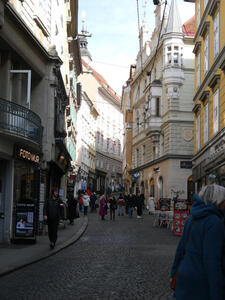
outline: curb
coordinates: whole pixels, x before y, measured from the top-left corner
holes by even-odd
[[[56,254],[62,250],[66,248],[74,243],[78,240],[79,240],[86,230],[88,225],[88,218],[86,217],[85,216],[84,221],[80,229],[71,238],[63,243],[58,245],[56,249],[50,251],[45,253],[46,254],[42,255],[35,259],[35,257],[32,261],[22,264],[19,266],[12,268],[11,269],[6,271],[0,272],[0,277],[2,277],[13,272],[23,268],[25,267],[41,261],[47,258]]]

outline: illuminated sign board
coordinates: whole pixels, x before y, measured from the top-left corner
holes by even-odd
[[[40,162],[40,155],[39,155],[28,150],[23,148],[23,147],[16,146],[15,149],[15,155],[17,158],[32,162],[32,163],[39,164]]]

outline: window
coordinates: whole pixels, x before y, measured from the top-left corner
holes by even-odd
[[[160,117],[160,98],[156,98],[156,116],[159,117]]]
[[[139,158],[139,149],[136,149],[136,168],[138,166]]]
[[[174,64],[178,64],[178,59],[179,55],[176,51],[174,54]]]
[[[145,161],[145,151],[146,147],[144,144],[142,147],[142,162],[144,165]]]
[[[216,89],[216,90],[213,95],[213,131],[215,135],[219,130],[219,89]]]
[[[218,12],[214,19],[214,58],[216,57],[219,52],[219,12]]]
[[[199,52],[196,58],[196,78],[197,76],[196,81],[196,87],[198,88],[200,85],[200,52]]]
[[[168,64],[171,64],[171,53],[169,53],[168,52],[167,57]]]
[[[139,117],[136,118],[136,124],[137,122],[136,127],[137,125],[136,129],[137,135],[139,132]]]
[[[51,30],[51,0],[38,0],[37,3],[37,14],[41,21],[44,25],[48,31],[49,33]]]
[[[206,38],[205,36],[204,45],[204,72],[206,75],[207,70],[208,72],[209,60],[209,34],[207,34]]]
[[[199,26],[200,20],[200,8],[201,10],[200,4],[200,0],[197,0],[197,28]]]
[[[198,151],[200,148],[200,141],[201,135],[200,128],[201,124],[200,113],[199,113],[196,120],[196,150]]]
[[[205,144],[208,140],[209,136],[209,131],[208,116],[208,104],[209,103],[205,104],[204,109],[204,142]]]

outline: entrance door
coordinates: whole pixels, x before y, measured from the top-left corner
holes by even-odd
[[[0,160],[1,167],[0,170],[0,243],[3,242],[4,238],[4,227],[5,209],[5,177],[4,179],[5,164],[3,160]]]

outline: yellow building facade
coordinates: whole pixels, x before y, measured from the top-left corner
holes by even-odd
[[[211,178],[210,174],[213,174],[217,183],[225,186],[225,105],[225,32],[223,29],[225,26],[225,1],[215,0],[185,1],[195,3],[196,30],[194,51],[195,55],[195,89],[193,101],[194,106],[193,110],[195,123],[195,139],[193,163],[193,179],[197,186],[198,191],[202,185],[208,184]]]

